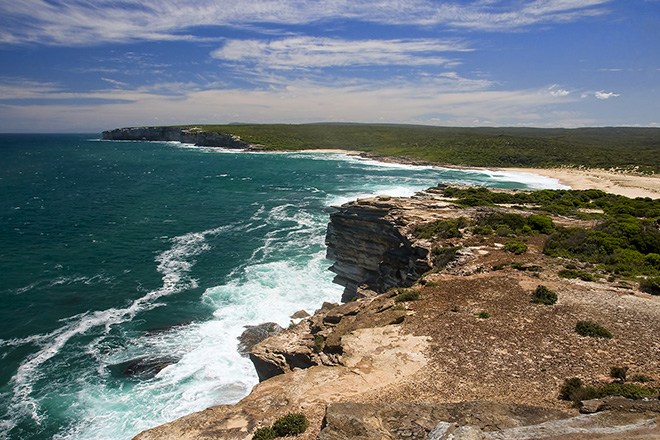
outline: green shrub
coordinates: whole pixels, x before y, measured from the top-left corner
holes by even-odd
[[[316,353],[320,353],[323,349],[325,343],[325,339],[324,337],[320,335],[316,335],[314,341],[314,350]]]
[[[610,377],[623,381],[625,381],[627,375],[628,367],[611,367],[610,372]]]
[[[537,231],[543,234],[551,234],[555,230],[555,226],[553,222],[550,217],[543,215],[531,215],[527,217],[527,224],[532,230]]]
[[[585,271],[576,270],[570,269],[560,270],[558,274],[561,278],[572,279],[579,278],[584,281],[595,281],[596,279],[593,275]]]
[[[523,243],[519,241],[515,240],[514,241],[510,241],[505,244],[503,248],[504,252],[505,251],[511,252],[517,255],[520,255],[524,253],[528,250],[528,247]]]
[[[273,425],[273,429],[278,437],[293,436],[305,432],[309,425],[309,423],[305,415],[300,413],[290,413],[278,419]]]
[[[583,383],[581,379],[577,378],[572,378],[566,379],[564,383],[560,389],[560,396],[559,396],[561,400],[573,400],[573,396],[575,392],[583,387]]]
[[[649,278],[640,281],[640,290],[644,291],[653,295],[660,295],[660,277],[655,277]]]
[[[626,398],[633,399],[638,399],[644,396],[648,396],[656,394],[655,390],[635,384],[629,383],[612,382],[601,385],[598,389],[599,397],[603,397],[613,395],[619,395]]]
[[[445,221],[441,220],[431,223],[419,225],[416,227],[414,232],[417,237],[423,239],[427,239],[440,238],[444,239],[449,238],[462,237],[460,230],[468,226],[469,222],[465,217],[459,217],[461,218]]]
[[[638,385],[618,382],[604,383],[596,387],[592,386],[584,386],[582,382],[579,378],[566,379],[560,390],[560,399],[565,400],[570,400],[576,403],[586,400],[614,395],[619,395],[631,399],[638,399],[644,396],[652,396],[657,394],[656,390]]]
[[[460,246],[451,246],[447,247],[435,247],[432,249],[433,261],[437,268],[443,268],[450,262],[456,259],[457,253],[462,247]]]
[[[478,225],[473,228],[473,234],[478,235],[491,235],[493,234],[493,230],[491,226],[485,225]]]
[[[534,292],[532,302],[538,304],[548,305],[552,305],[556,303],[558,299],[558,295],[553,291],[549,289],[543,285],[539,285]]]
[[[654,380],[650,377],[642,374],[637,374],[633,376],[632,375],[631,381],[633,382],[646,383],[651,382]]]
[[[254,433],[252,439],[253,440],[271,440],[277,438],[277,434],[276,433],[272,427],[261,427],[263,428],[258,428]]]
[[[575,328],[575,331],[582,336],[589,337],[594,337],[605,338],[609,339],[613,337],[612,333],[603,327],[598,324],[588,321],[578,321]]]
[[[476,316],[481,319],[486,319],[490,318],[491,315],[487,312],[486,311],[482,311]]]
[[[400,289],[398,295],[394,298],[395,302],[401,302],[418,300],[420,297],[420,292],[417,290]]]

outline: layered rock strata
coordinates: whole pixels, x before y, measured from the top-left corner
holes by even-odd
[[[328,304],[293,327],[258,342],[249,351],[262,381],[239,404],[216,406],[142,433],[138,439],[250,439],[257,428],[270,425],[287,412],[303,412],[310,421],[310,428],[297,439],[450,439],[647,440],[660,438],[657,400],[647,402],[606,399],[584,403],[582,416],[570,403],[558,399],[559,390],[565,378],[578,377],[590,384],[607,382],[611,366],[624,366],[660,381],[660,298],[639,291],[637,286],[596,276],[593,281],[563,278],[558,274],[570,264],[595,273],[598,269],[579,262],[547,257],[542,251],[546,237],[540,234],[523,238],[529,250],[518,256],[503,249],[510,238],[497,235],[481,236],[464,227],[459,237],[426,241],[413,237],[418,224],[464,217],[474,219],[505,208],[460,208],[431,189],[412,198],[372,198],[345,205],[331,218],[334,224],[328,232],[329,256],[337,258],[334,270],[343,286],[359,286],[360,298],[342,305]],[[586,338],[575,333],[576,322],[588,318],[613,331],[613,339]],[[557,292],[560,301],[551,307],[531,302],[533,292],[540,283]],[[420,280],[407,290],[419,292],[418,301],[396,301],[397,291],[386,291],[389,285],[411,285],[414,279]],[[439,267],[431,248],[456,248],[456,260]],[[555,216],[554,223],[566,226],[589,227],[591,221]],[[422,274],[414,268],[425,264],[435,269]],[[525,216],[535,211],[514,210]],[[273,325],[265,324],[267,334]]]
[[[424,273],[430,269],[428,243],[419,242],[410,235],[411,219],[406,217],[412,209],[404,204],[398,199],[383,196],[375,199],[365,199],[343,205],[336,212],[331,214],[326,239],[328,260],[335,261],[330,270],[336,274],[334,282],[345,287],[342,301],[348,301],[357,295],[359,287],[382,293],[392,287],[412,285]]]
[[[239,137],[231,135],[215,132],[205,132],[193,127],[183,127],[164,126],[160,127],[139,127],[121,128],[105,131],[101,134],[104,140],[158,141],[174,141],[192,144],[199,146],[217,147],[237,149],[252,149],[251,145],[245,142],[241,141]]]

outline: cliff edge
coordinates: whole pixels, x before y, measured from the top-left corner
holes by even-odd
[[[197,145],[197,146],[218,147],[236,149],[254,149],[251,145],[245,142],[241,141],[239,137],[217,132],[206,132],[196,127],[187,127],[159,126],[157,127],[139,127],[119,128],[102,132],[102,139],[107,140],[150,141],[173,141]]]
[[[327,304],[295,326],[268,337],[249,349],[261,381],[240,403],[210,408],[140,434],[136,439],[250,439],[257,428],[269,425],[288,412],[303,412],[311,426],[299,439],[586,439],[660,439],[658,393],[640,401],[601,400],[582,407],[582,416],[572,403],[558,398],[565,379],[576,377],[592,385],[612,383],[612,367],[625,367],[629,375],[651,380],[651,388],[660,381],[660,298],[640,290],[638,284],[607,275],[597,266],[572,259],[552,257],[544,252],[551,228],[562,226],[582,230],[594,228],[603,220],[583,215],[538,215],[534,205],[460,206],[440,188],[433,188],[409,198],[375,197],[343,205],[331,218],[327,236],[329,257],[333,259],[337,282],[346,287],[346,304]],[[576,322],[589,320],[611,331],[611,338],[584,336],[576,332]],[[556,293],[556,303],[545,305],[534,301],[534,293],[540,285]]]

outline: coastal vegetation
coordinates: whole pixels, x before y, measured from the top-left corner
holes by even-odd
[[[301,413],[290,413],[276,420],[274,424],[271,426],[259,428],[254,432],[252,439],[255,440],[270,440],[275,438],[292,436],[300,434],[306,431],[309,426],[309,423],[305,415]]]
[[[537,304],[548,305],[554,305],[558,300],[558,295],[553,291],[549,289],[543,285],[538,285],[533,294],[532,302]]]
[[[628,170],[649,173],[660,172],[660,165],[657,160],[660,149],[660,129],[620,127],[566,129],[508,128],[481,127],[477,128],[443,127],[414,125],[326,123],[293,125],[279,124],[193,125],[200,130],[210,132],[219,132],[238,136],[244,141],[269,150],[341,149],[443,164],[498,167],[531,167],[536,168],[565,166]]]
[[[582,401],[616,395],[632,399],[638,399],[647,396],[652,396],[657,395],[657,390],[633,383],[624,383],[623,380],[614,382],[601,383],[595,386],[589,385],[585,385],[580,378],[572,378],[566,379],[560,390],[560,399],[572,401],[577,404]]]
[[[589,337],[611,339],[613,336],[611,332],[605,328],[598,324],[590,321],[578,321],[576,325],[575,330],[578,334],[585,337]]]
[[[576,260],[619,276],[628,277],[647,277],[640,280],[642,289],[652,294],[660,294],[660,200],[645,198],[632,199],[595,190],[544,190],[529,192],[494,192],[484,188],[438,187],[445,197],[454,198],[457,204],[465,206],[488,206],[505,205],[539,213],[525,216],[521,214],[495,211],[481,215],[472,231],[475,234],[488,234],[493,231],[500,236],[523,236],[541,233],[548,235],[542,251],[549,256]],[[550,215],[570,216],[591,222],[591,227],[557,227]],[[441,236],[435,231],[450,231],[447,236],[459,236],[460,228],[454,229],[448,221],[440,225],[418,228],[423,234]],[[559,276],[566,278],[579,278],[585,281],[595,281],[595,276],[591,273],[573,267],[560,271]],[[525,243],[512,241],[505,244],[505,249],[517,253]]]

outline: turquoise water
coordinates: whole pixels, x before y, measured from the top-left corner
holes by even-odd
[[[405,195],[441,182],[517,188],[559,188],[557,181],[527,174],[455,170],[382,164],[335,153],[252,153],[193,147],[175,143],[99,141],[97,134],[80,135],[0,135],[0,439],[129,439],[140,431],[212,405],[237,402],[258,382],[250,361],[237,354],[237,338],[246,326],[272,320],[286,327],[294,311],[316,309],[325,301],[339,301],[342,289],[334,284],[325,255],[324,237],[331,206],[359,197],[378,194]],[[154,376],[144,372],[125,374],[136,363],[166,366]]]

